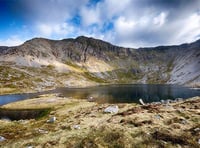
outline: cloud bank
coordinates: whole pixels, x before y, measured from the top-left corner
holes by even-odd
[[[16,26],[21,29],[10,31],[13,33],[7,32],[7,38],[0,36],[0,45],[7,45],[9,40],[11,46],[21,42],[19,41],[35,37],[45,37],[53,39],[57,39],[75,37],[82,35],[102,39],[117,45],[129,47],[142,47],[146,46],[169,45],[195,41],[200,38],[200,0],[175,0],[171,1],[155,0],[125,0],[121,1],[111,0],[53,0],[46,1],[36,0],[20,0],[16,1],[8,0],[3,0],[0,2],[8,7],[8,11],[14,15],[9,18],[16,21]],[[12,3],[8,3],[8,1],[12,1]],[[15,20],[20,20],[19,22]]]

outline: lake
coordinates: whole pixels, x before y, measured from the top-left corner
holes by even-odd
[[[142,98],[144,102],[148,103],[152,102],[156,102],[162,100],[171,99],[173,100],[177,98],[182,98],[184,99],[196,96],[200,96],[200,91],[198,88],[197,90],[179,86],[175,85],[166,85],[140,84],[132,84],[128,85],[111,85],[99,86],[83,88],[58,88],[54,90],[38,93],[23,94],[3,95],[0,96],[0,105],[6,104],[8,103],[17,101],[31,98],[36,97],[39,95],[49,93],[58,93],[66,97],[71,97],[81,99],[86,99],[90,97],[91,97],[95,98],[96,102],[101,103],[138,103],[139,98]]]

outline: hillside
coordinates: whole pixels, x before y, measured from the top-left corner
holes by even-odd
[[[174,46],[162,46],[150,48],[141,48],[137,49],[118,47],[104,41],[81,36],[75,39],[52,40],[41,38],[35,38],[26,42],[20,46],[12,47],[0,47],[0,76],[1,94],[6,93],[40,91],[48,89],[52,89],[58,87],[82,87],[102,84],[119,83],[135,83],[160,84],[164,83],[169,84],[176,84],[196,87],[200,86],[200,40],[193,43]]]

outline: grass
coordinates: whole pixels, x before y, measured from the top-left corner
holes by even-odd
[[[84,71],[83,76],[92,81],[99,83],[105,83],[108,82],[104,79],[100,78],[96,76],[95,76],[89,72],[85,72]]]
[[[80,66],[76,64],[69,61],[65,61],[65,65],[66,64],[77,69],[83,70],[83,67]]]
[[[38,147],[62,147],[91,148],[101,147],[116,148],[127,148],[131,147],[135,148],[156,147],[158,148],[163,147],[195,147],[199,146],[197,142],[199,134],[194,129],[199,128],[199,123],[193,122],[192,118],[196,118],[197,122],[200,120],[198,110],[188,110],[183,114],[190,116],[187,120],[187,124],[179,123],[183,117],[182,114],[176,112],[183,106],[189,108],[194,105],[199,105],[199,97],[189,101],[171,104],[175,110],[171,110],[161,105],[157,105],[158,110],[152,110],[151,109],[152,105],[146,106],[141,106],[129,104],[117,104],[119,107],[119,114],[104,114],[103,111],[109,104],[98,104],[94,102],[88,102],[84,100],[72,100],[60,97],[56,97],[55,95],[44,95],[39,98],[27,100],[23,103],[18,102],[11,105],[3,106],[7,108],[18,108],[23,105],[31,108],[40,103],[40,108],[45,106],[41,104],[46,104],[54,98],[54,102],[48,106],[54,105],[50,112],[44,112],[44,116],[35,120],[15,121],[9,122],[0,120],[0,135],[8,139],[8,140],[0,144],[0,146],[9,147],[16,145],[19,147],[31,146]],[[47,123],[46,120],[53,116],[57,117],[55,123]],[[39,132],[39,128],[49,132],[45,134]],[[80,125],[80,129],[73,129],[74,125]],[[158,114],[157,111],[162,118],[160,119],[153,117]],[[174,128],[175,124],[180,126],[178,128]],[[122,114],[126,112],[128,114]]]
[[[38,119],[42,118],[46,116],[50,113],[51,109],[50,108],[32,109],[12,109],[0,108],[0,116],[1,118],[4,117],[8,118],[12,120],[28,119]]]
[[[56,67],[54,65],[50,65],[50,63],[47,67],[48,69],[52,70]]]
[[[77,142],[75,147],[80,148],[96,148],[100,146],[101,147],[119,148],[121,148],[125,147],[125,140],[126,142],[123,132],[117,130],[111,129],[109,129],[105,127],[101,127],[100,129],[96,130],[91,130],[85,137],[81,138]]]
[[[21,91],[16,88],[10,87],[2,87],[4,88],[0,88],[0,95],[7,94],[19,93]]]
[[[160,141],[160,140],[164,141],[169,142],[174,145],[176,144],[183,145],[187,145],[191,147],[195,147],[194,148],[199,146],[198,142],[197,144],[195,137],[194,139],[191,134],[186,133],[182,135],[177,136],[177,135],[170,134],[163,131],[157,131],[153,133],[152,136],[155,139]]]

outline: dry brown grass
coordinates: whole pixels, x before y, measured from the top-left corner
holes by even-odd
[[[200,110],[195,106],[200,106],[200,97],[193,98],[186,101],[170,104],[171,108],[164,105],[154,106],[151,105],[147,106],[141,106],[133,104],[119,104],[119,114],[104,114],[103,111],[109,104],[98,104],[94,102],[88,102],[84,100],[66,99],[60,97],[56,97],[56,100],[48,105],[52,107],[52,111],[46,116],[37,120],[13,121],[6,121],[0,120],[0,135],[5,137],[7,140],[0,143],[0,146],[7,147],[21,147],[32,146],[40,148],[41,147],[53,147],[57,148],[74,147],[80,148],[83,147],[87,148],[94,147],[115,147],[124,148],[135,147],[139,148],[148,147],[195,147],[199,146],[197,141],[200,137],[199,132],[193,129],[199,128],[200,115],[199,117]],[[28,102],[19,102],[4,106],[7,108],[11,107],[20,108],[19,106],[24,105],[22,108],[29,107],[31,108],[38,107],[35,102],[40,102],[40,107],[44,107],[48,101],[55,97],[55,95],[50,96],[40,96],[42,97],[29,100],[25,100]],[[53,116],[56,116],[57,120],[53,123],[46,123],[46,120]],[[49,132],[44,134],[39,132],[39,129]],[[79,125],[81,129],[75,129],[73,125]]]

